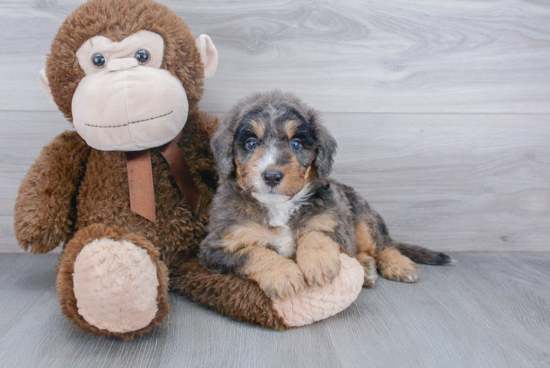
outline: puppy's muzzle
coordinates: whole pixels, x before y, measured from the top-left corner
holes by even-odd
[[[283,177],[284,176],[282,172],[278,170],[266,170],[263,175],[263,179],[266,185],[273,188],[274,187],[278,186],[282,181]]]

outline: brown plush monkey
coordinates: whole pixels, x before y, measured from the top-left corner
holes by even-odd
[[[203,79],[213,74],[217,64],[217,52],[209,37],[203,34],[195,41],[186,23],[168,8],[149,0],[92,0],[77,8],[64,22],[54,39],[45,70],[40,73],[41,86],[77,131],[64,132],[46,146],[22,182],[15,208],[15,232],[21,247],[33,253],[47,253],[63,243],[64,247],[58,267],[57,285],[62,311],[73,323],[90,332],[129,339],[158,325],[169,312],[167,292],[173,290],[235,319],[277,329],[284,329],[290,325],[255,283],[236,276],[218,274],[200,265],[197,258],[199,244],[205,233],[205,225],[216,183],[215,166],[209,145],[212,132],[218,127],[217,119],[199,111],[198,105],[203,93]],[[309,322],[326,317],[326,312],[307,311]],[[339,290],[350,297],[356,291]],[[300,299],[293,306],[300,308]]]

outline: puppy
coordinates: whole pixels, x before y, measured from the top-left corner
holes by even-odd
[[[223,119],[211,142],[220,179],[210,214],[208,234],[200,246],[200,259],[202,264],[221,273],[232,273],[244,276],[256,281],[269,297],[290,297],[303,290],[306,285],[323,285],[338,276],[340,269],[340,251],[344,252],[356,258],[365,269],[364,286],[373,286],[379,269],[382,276],[393,281],[412,282],[417,280],[418,270],[414,262],[441,265],[450,262],[450,256],[417,246],[396,242],[390,236],[382,218],[354,189],[329,178],[337,145],[334,139],[322,125],[317,112],[304,104],[295,95],[277,91],[255,94],[239,102]]]

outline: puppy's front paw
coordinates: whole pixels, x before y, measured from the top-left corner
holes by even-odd
[[[258,282],[260,287],[262,288],[266,295],[272,299],[281,298],[289,298],[294,297],[294,295],[303,291],[305,287],[304,275],[298,266],[290,260],[289,263],[280,268],[274,270],[270,272],[267,272],[259,278]]]
[[[364,277],[363,267],[355,260],[344,254],[340,254],[341,262],[341,268],[340,275],[334,279],[332,284],[326,284],[322,287],[314,287],[308,288],[298,295],[290,299],[277,299],[273,301],[273,306],[286,325],[294,327],[307,325],[334,315],[349,307],[357,297],[361,291]]]
[[[297,262],[301,270],[308,285],[313,286],[317,285],[322,287],[326,282],[331,283],[339,274],[341,268],[339,251],[336,249],[323,249],[315,251],[307,251],[298,253],[297,258]]]

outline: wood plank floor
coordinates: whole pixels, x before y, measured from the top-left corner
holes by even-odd
[[[56,299],[54,266],[57,260],[55,255],[0,254],[0,366],[9,367],[323,367],[549,367],[550,361],[550,253],[503,252],[497,253],[453,253],[456,262],[444,267],[420,266],[421,275],[418,283],[409,285],[380,279],[375,289],[364,289],[354,304],[339,315],[312,325],[284,332],[272,331],[235,322],[195,304],[176,294],[170,294],[171,313],[167,322],[144,337],[126,342],[98,337],[79,331],[63,317]]]

